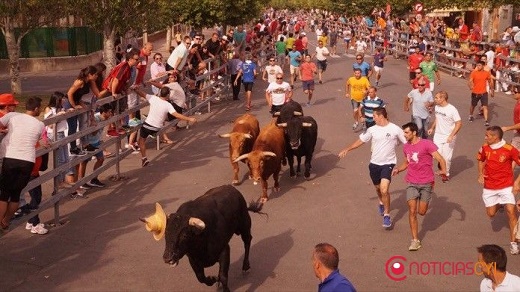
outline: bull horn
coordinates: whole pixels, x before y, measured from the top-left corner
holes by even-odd
[[[278,156],[274,153],[269,151],[264,151],[263,150],[262,155],[267,156],[275,157]]]
[[[205,228],[205,224],[201,219],[194,217],[190,217],[189,220],[189,225],[192,226],[193,226],[200,230],[204,230]]]
[[[225,133],[227,134],[220,134],[219,137],[224,138],[228,138],[232,135],[229,133]]]
[[[277,123],[278,127],[287,127],[287,123],[278,123],[278,125]]]
[[[294,111],[293,114],[295,116],[302,116],[303,114],[303,113],[298,111]]]
[[[312,123],[303,122],[302,125],[304,127],[311,127],[312,125]]]
[[[247,133],[245,133],[244,136],[245,138],[250,139],[252,138],[252,135]]]
[[[280,116],[280,112],[279,111],[274,113],[273,112],[273,116]]]
[[[234,160],[233,161],[233,162],[237,162],[242,160],[246,158],[248,158],[248,154],[249,156],[248,152],[247,154],[240,155],[239,157]]]
[[[166,226],[166,215],[164,211],[159,203],[156,203],[156,210],[154,214],[146,218],[140,218],[139,220],[145,223],[145,228],[146,226],[147,231],[152,232],[154,238],[158,241],[163,237],[165,232]]]

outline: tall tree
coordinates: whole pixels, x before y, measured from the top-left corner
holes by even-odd
[[[123,35],[130,31],[141,32],[146,28],[151,19],[155,19],[155,12],[159,10],[159,1],[149,0],[65,0],[69,9],[68,13],[79,17],[83,20],[84,24],[103,34],[103,60],[109,71],[116,65],[116,60],[114,46],[117,34]]]
[[[24,36],[33,29],[47,25],[58,19],[62,16],[61,12],[62,0],[56,0],[45,1],[35,0],[4,0],[0,2],[0,29],[5,38],[8,53],[10,81],[11,89],[12,93],[17,95],[22,93],[22,87],[20,75],[20,51],[21,41]]]

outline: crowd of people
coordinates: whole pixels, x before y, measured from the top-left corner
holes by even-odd
[[[41,158],[35,157],[35,148],[47,146],[81,132],[128,110],[128,115],[104,128],[100,128],[54,150],[58,167],[68,163],[72,157],[86,157],[83,161],[71,169],[60,172],[56,179],[58,188],[71,188],[85,176],[87,164],[94,156],[94,171],[103,165],[104,158],[113,155],[102,148],[105,137],[129,135],[125,148],[141,155],[141,166],[146,167],[150,162],[146,155],[146,139],[153,136],[168,144],[174,143],[165,133],[156,137],[166,121],[176,119],[194,123],[196,119],[182,114],[187,108],[187,94],[203,100],[211,94],[204,90],[213,81],[229,74],[233,100],[240,100],[240,92],[243,85],[245,111],[252,110],[253,88],[258,74],[266,82],[265,97],[269,112],[273,114],[292,98],[296,82],[300,79],[307,106],[312,105],[316,76],[318,85],[324,83],[328,57],[339,57],[339,43],[343,40],[345,54],[356,58],[350,75],[345,82],[345,97],[351,102],[354,132],[361,125],[363,130],[358,139],[338,153],[341,158],[368,142],[372,143],[369,173],[379,199],[378,210],[385,228],[392,229],[390,188],[391,178],[406,170],[406,195],[412,239],[408,250],[415,251],[422,247],[418,232],[417,214],[423,216],[427,213],[437,173],[446,184],[450,179],[451,162],[456,140],[462,125],[458,109],[448,102],[448,93],[444,91],[434,92],[435,86],[441,83],[438,62],[439,56],[453,57],[451,65],[460,69],[460,59],[474,59],[474,68],[470,68],[468,86],[471,92],[468,122],[474,122],[474,110],[479,104],[486,128],[486,142],[478,153],[479,181],[483,186],[483,199],[487,215],[492,218],[502,206],[508,217],[510,232],[510,254],[519,254],[516,230],[518,222],[514,192],[520,191],[520,176],[514,180],[512,163],[520,164],[520,87],[516,87],[518,66],[516,47],[520,41],[517,27],[506,30],[501,41],[495,44],[483,43],[483,32],[475,23],[470,30],[461,18],[457,20],[457,27],[453,30],[439,19],[425,17],[420,21],[386,17],[383,11],[375,10],[371,16],[348,18],[332,14],[277,14],[272,11],[266,13],[260,22],[234,28],[226,32],[219,29],[206,41],[202,33],[194,31],[185,36],[177,34],[168,59],[158,52],[153,54],[153,45],[145,42],[141,49],[130,47],[120,54],[120,63],[105,75],[106,68],[102,62],[82,69],[66,93],[54,92],[42,112],[45,119],[75,111],[79,113],[46,127],[37,119],[42,109],[41,100],[33,97],[26,101],[26,113],[13,113],[18,102],[11,94],[0,94],[0,125],[4,138],[2,142],[2,171],[0,191],[0,228],[6,230],[15,214],[37,208],[42,196],[41,186],[30,191],[31,201],[22,207],[22,189],[42,171]],[[410,112],[411,122],[398,126],[389,121],[385,102],[377,94],[378,88],[384,80],[383,73],[387,55],[397,48],[391,44],[404,38],[411,49],[406,52],[411,91],[404,98],[404,111]],[[316,246],[313,255],[313,266],[322,291],[355,291],[353,285],[338,272],[338,252],[332,245],[324,243]],[[491,97],[496,89],[513,93],[519,102],[514,111],[514,125],[506,127],[489,126],[488,92]],[[502,248],[493,246],[482,246],[477,250],[483,261],[498,260],[507,262]],[[83,197],[86,189],[106,186],[95,177],[71,192],[73,198]],[[32,234],[46,234],[47,230],[35,215],[25,226]],[[481,285],[508,277],[505,263]],[[403,151],[406,160],[397,166],[397,144],[404,144]],[[504,142],[503,133],[512,129],[516,133],[512,145]],[[137,107],[146,100],[151,106],[145,119]],[[307,35],[310,28],[317,36],[315,48]],[[106,96],[113,96],[114,101],[95,105]],[[144,87],[149,85],[153,94],[145,92]],[[145,80],[149,65],[151,80]],[[214,68],[222,68],[218,73],[208,73]],[[368,54],[372,55],[372,63],[365,61]],[[458,55],[448,56],[454,50]],[[438,169],[435,173],[434,159]]]

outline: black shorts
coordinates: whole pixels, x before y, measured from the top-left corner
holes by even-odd
[[[2,174],[0,177],[0,201],[9,202],[19,202],[20,198],[21,192],[27,185],[30,179],[34,163],[29,161],[22,160],[10,158],[4,158],[2,165]]]
[[[322,70],[322,72],[325,72],[327,67],[327,60],[322,60],[324,61],[317,60],[317,68]]]
[[[158,129],[150,125],[145,122],[141,128],[140,131],[140,137],[145,139],[150,135],[154,135],[161,129]]]
[[[413,72],[409,72],[409,79],[412,80],[416,78],[416,73],[414,70]]]
[[[243,82],[244,88],[244,89],[247,93],[247,91],[252,91],[253,85],[255,83],[251,82]]]
[[[272,105],[270,111],[271,114],[273,114],[277,112],[281,112],[280,111],[283,106],[283,104],[281,105]]]
[[[473,107],[477,106],[477,105],[480,100],[481,106],[487,106],[488,104],[488,92],[480,94],[472,93],[471,96],[471,104]]]
[[[395,164],[378,165],[371,163],[369,165],[369,171],[371,179],[374,185],[378,185],[380,184],[382,179],[386,179],[390,181],[391,181],[391,174],[395,165]]]

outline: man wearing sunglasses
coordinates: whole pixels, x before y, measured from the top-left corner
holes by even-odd
[[[268,105],[270,109],[270,113],[272,114],[280,111],[281,107],[292,98],[293,93],[291,87],[287,82],[283,81],[283,73],[280,72],[275,75],[276,81],[269,84],[268,88],[266,90],[266,100]]]

